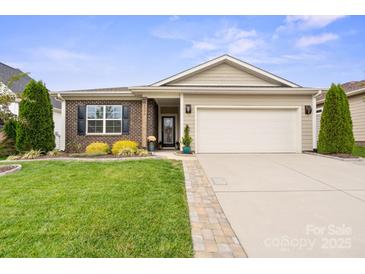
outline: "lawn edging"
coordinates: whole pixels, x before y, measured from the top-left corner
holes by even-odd
[[[0,172],[0,176],[3,176],[14,173],[20,170],[21,170],[22,166],[18,164],[12,164],[10,165],[1,165],[0,167],[7,166],[5,167],[9,166],[13,168],[10,169],[2,172]]]
[[[355,161],[362,161],[362,158],[360,157],[354,157],[346,158],[330,155],[323,154],[307,151],[305,152],[303,152],[303,153],[311,155],[316,156],[327,158],[338,160],[345,161],[350,161],[348,162]]]
[[[43,158],[29,159],[9,160],[2,160],[0,163],[26,162],[35,161],[99,161],[103,162],[112,161],[118,161],[135,160],[154,159],[158,159],[158,157],[156,156],[148,156],[144,157],[135,157],[115,158],[111,158],[103,157],[105,158],[95,157],[65,157]]]

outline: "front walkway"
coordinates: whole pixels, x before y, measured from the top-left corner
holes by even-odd
[[[247,257],[228,221],[218,201],[213,189],[203,171],[197,159],[194,157],[193,159],[183,160],[186,190],[189,207],[190,220],[192,228],[192,234],[195,257],[233,258],[242,257]]]

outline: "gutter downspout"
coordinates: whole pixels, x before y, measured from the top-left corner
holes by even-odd
[[[317,111],[317,97],[322,94],[322,90],[319,90],[316,94],[312,96],[312,141],[313,151],[316,152],[317,152]]]
[[[65,137],[66,129],[66,124],[65,126],[66,120],[66,102],[64,98],[62,97],[60,93],[59,92],[55,98],[55,99],[61,102],[61,127],[60,146],[60,150],[63,151],[65,150],[65,141],[66,135]]]

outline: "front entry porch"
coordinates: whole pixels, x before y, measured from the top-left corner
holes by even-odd
[[[158,131],[157,138],[160,149],[168,149],[172,150],[179,149],[180,135],[180,102],[179,98],[156,98],[155,100],[157,104],[158,118]]]

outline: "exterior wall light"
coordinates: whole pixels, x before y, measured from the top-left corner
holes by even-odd
[[[192,110],[192,108],[190,104],[186,104],[188,105],[185,105],[185,112],[188,114],[190,114]]]
[[[305,105],[305,113],[306,115],[310,115],[312,112],[312,106],[308,105]]]

